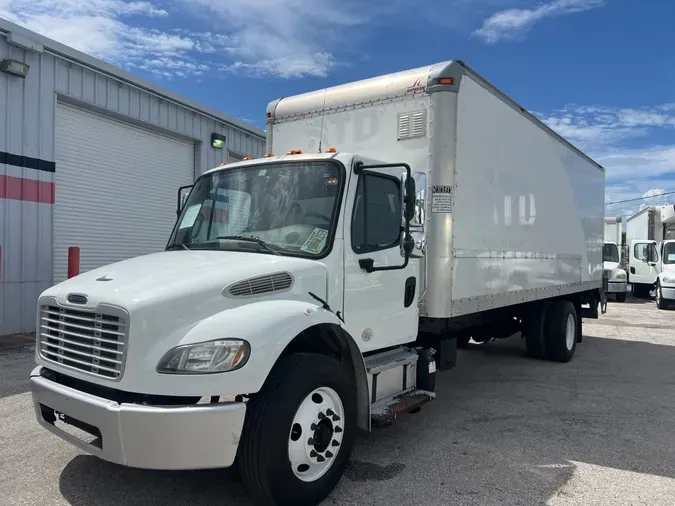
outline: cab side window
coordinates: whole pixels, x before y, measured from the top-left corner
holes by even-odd
[[[390,248],[399,245],[402,226],[402,201],[400,181],[395,178],[379,174],[370,174],[366,173],[361,175],[358,182],[353,214],[351,232],[352,247],[355,253],[360,254],[372,252]]]

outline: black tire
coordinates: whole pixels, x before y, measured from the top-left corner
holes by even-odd
[[[460,349],[464,349],[468,348],[468,345],[470,341],[470,336],[466,335],[461,335],[456,338],[457,348]]]
[[[579,339],[579,316],[572,302],[565,300],[552,301],[546,319],[545,326],[546,330],[545,345],[546,359],[561,362],[569,362],[572,358],[575,352],[577,343]],[[570,318],[574,318],[572,326],[573,337],[571,340],[571,346],[568,346],[567,331],[568,333],[568,322]]]
[[[350,457],[356,429],[357,406],[355,382],[336,359],[323,355],[298,353],[282,356],[273,369],[260,392],[252,397],[248,404],[238,458],[238,464],[243,482],[261,504],[284,506],[315,506],[328,496],[339,482]],[[314,390],[320,387],[330,387],[339,395],[344,407],[344,434],[333,464],[325,474],[314,482],[305,482],[297,478],[291,468],[288,452],[288,441],[294,416],[302,401]]]
[[[545,325],[547,314],[549,310],[550,302],[547,301],[543,303],[534,305],[525,319],[525,326],[523,330],[528,355],[534,358],[545,358]]]
[[[626,292],[619,292],[621,293],[616,293],[616,298],[617,302],[625,302],[627,296]]]
[[[664,310],[668,308],[668,304],[666,302],[663,298],[662,291],[660,283],[657,283],[656,290],[656,304],[658,309]]]

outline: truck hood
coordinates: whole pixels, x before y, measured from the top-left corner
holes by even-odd
[[[211,294],[221,299],[223,289],[233,283],[261,276],[283,272],[289,272],[296,281],[309,277],[319,277],[325,279],[326,274],[324,265],[311,260],[263,254],[225,251],[168,251],[137,257],[92,270],[58,284],[44,292],[43,296],[54,297],[61,304],[68,304],[68,295],[79,294],[88,297],[84,307],[93,308],[102,303],[120,306],[128,311],[174,299],[178,297],[186,301],[195,296]]]
[[[612,271],[616,269],[618,269],[620,264],[617,262],[604,261],[603,264],[604,269]]]

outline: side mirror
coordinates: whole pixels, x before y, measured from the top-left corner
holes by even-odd
[[[405,220],[409,223],[413,220],[415,216],[416,192],[416,188],[415,181],[412,177],[408,176],[405,181],[405,193],[404,197],[405,213]]]
[[[413,247],[410,253],[411,258],[424,258],[426,254],[427,244],[426,233],[422,231],[411,231],[410,237],[413,243]]]
[[[177,196],[177,206],[176,213],[178,217],[180,214],[194,185],[189,185],[187,186],[183,186],[178,189]]]

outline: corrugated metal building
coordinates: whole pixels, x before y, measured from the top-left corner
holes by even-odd
[[[105,63],[4,20],[0,21],[0,335],[33,331],[35,327],[36,301],[40,292],[67,276],[67,247],[80,246],[82,271],[126,258],[163,249],[174,224],[177,187],[190,184],[198,174],[224,161],[264,154],[264,132]],[[212,147],[212,134],[224,136],[225,144],[219,149]]]

